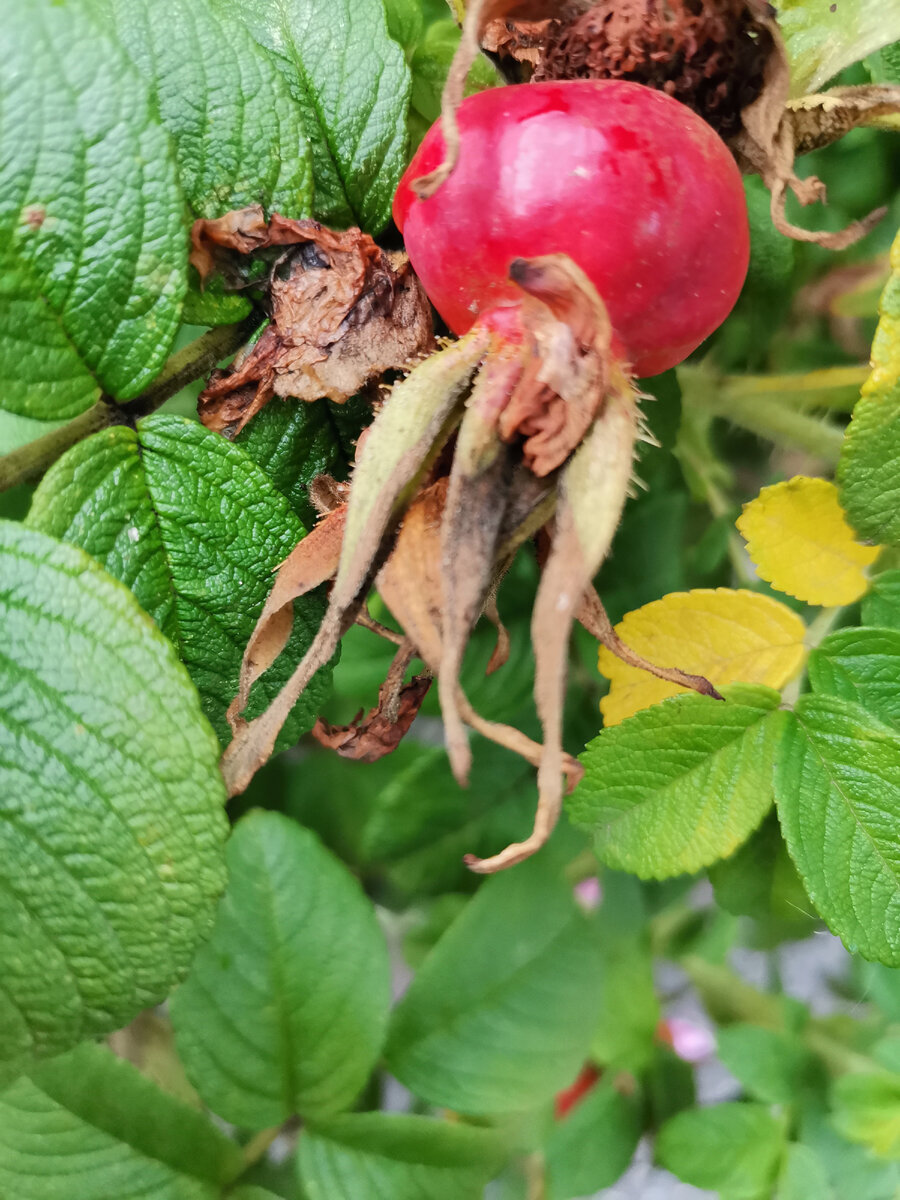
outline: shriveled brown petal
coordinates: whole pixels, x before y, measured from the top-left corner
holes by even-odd
[[[510,276],[528,296],[523,309],[523,322],[534,346],[522,376],[500,418],[498,431],[506,441],[524,438],[523,459],[536,476],[546,476],[559,467],[577,447],[594,419],[604,394],[610,355],[611,327],[605,307],[587,277],[566,255],[551,255],[540,258],[515,260],[510,267]]]
[[[410,642],[406,641],[401,644],[379,694],[378,704],[363,717],[359,716],[348,726],[335,726],[319,719],[312,731],[312,736],[323,746],[333,750],[341,757],[364,762],[374,762],[393,751],[408,731],[419,711],[432,682],[431,675],[418,675],[408,683],[403,683],[405,672],[415,654]]]
[[[268,229],[262,205],[253,205],[239,210],[233,210],[216,219],[195,221],[191,230],[191,243],[190,262],[197,270],[203,282],[216,269],[222,248],[246,255],[267,245]]]
[[[346,505],[335,510],[316,525],[299,543],[279,567],[273,587],[244,652],[238,693],[229,706],[226,714],[233,734],[246,724],[239,716],[246,707],[253,684],[276,660],[287,644],[293,624],[293,601],[334,577],[338,568],[346,515]]]
[[[558,32],[561,23],[559,19],[549,18],[533,21],[493,18],[486,23],[481,38],[481,46],[486,51],[527,63],[534,67],[541,61],[544,46]]]
[[[604,406],[591,431],[561,475],[559,500],[551,549],[541,577],[532,618],[532,640],[535,656],[535,698],[543,729],[544,742],[538,773],[539,800],[531,836],[488,859],[466,859],[472,871],[490,874],[524,860],[543,846],[557,823],[562,804],[564,757],[562,746],[562,724],[569,636],[574,618],[586,590],[607,553],[624,506],[631,476],[638,412],[633,392],[622,377],[615,378],[605,398]]]
[[[267,227],[259,228],[257,210],[245,210],[253,232],[234,235],[238,249],[252,240],[255,251],[271,246],[287,247],[268,284],[271,321],[255,345],[226,371],[215,373],[199,400],[199,413],[204,425],[233,437],[274,396],[311,401],[325,397],[341,403],[386,370],[399,369],[432,342],[430,306],[404,255],[385,253],[359,228],[336,232],[314,221],[295,221],[274,214]],[[220,222],[196,222],[193,237],[202,248],[215,236],[216,245],[230,245],[231,234],[219,229]]]

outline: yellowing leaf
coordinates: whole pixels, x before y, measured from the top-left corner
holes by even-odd
[[[746,505],[736,524],[748,544],[748,551],[761,577],[778,589],[808,603],[832,606],[852,603],[868,590],[868,582],[864,568],[871,565],[879,555],[880,547],[860,544],[846,518],[835,485],[823,479],[798,476],[792,480],[763,488],[758,497]]]
[[[793,611],[777,600],[746,590],[718,588],[670,594],[627,614],[615,629],[625,644],[657,665],[679,668],[706,676],[716,687],[736,682],[758,683],[779,689],[799,671],[805,657],[803,622]],[[599,655],[599,670],[610,679],[610,691],[600,702],[606,726],[616,725],[627,717],[686,689],[627,665],[603,647]]]

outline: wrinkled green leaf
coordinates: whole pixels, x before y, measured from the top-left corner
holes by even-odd
[[[164,996],[185,972],[196,947],[211,929],[215,902],[224,883],[224,790],[217,769],[217,747],[186,673],[130,595],[80,551],[11,522],[0,522],[0,625],[4,633],[0,665],[0,853],[3,887],[0,897],[0,1078],[14,1076],[34,1059],[60,1053],[83,1039],[109,1032]]]
[[[778,22],[784,36],[791,66],[791,89],[794,96],[816,91],[846,67],[900,38],[900,0],[841,0],[836,7],[831,0],[783,0],[778,6]]]
[[[841,489],[841,500],[850,521],[860,536],[876,542],[894,545],[900,543],[900,492],[897,481],[900,477],[900,383],[896,383],[883,394],[875,393],[863,396],[857,404],[843,444],[838,472]]]
[[[291,217],[310,216],[312,199],[312,165],[301,116],[284,79],[270,56],[256,43],[242,23],[240,6],[212,4],[207,0],[93,0],[112,21],[119,40],[149,84],[160,118],[173,137],[182,187],[195,215],[210,218],[255,202]]]
[[[197,1112],[156,1088],[130,1065],[99,1046],[85,1045],[16,1082],[0,1095],[0,1195],[18,1200],[147,1200],[220,1200],[223,1185],[240,1173],[242,1161],[239,1149]]]
[[[808,666],[810,682],[814,691],[857,702],[876,717],[892,726],[900,727],[900,631],[880,628],[854,628],[841,629],[830,635],[811,653]]]
[[[865,1145],[882,1158],[900,1159],[900,1075],[884,1071],[876,1073],[849,1074],[837,1079],[833,1089],[833,1122],[838,1131],[850,1140]]]
[[[308,485],[317,474],[343,474],[345,454],[331,416],[331,407],[327,401],[308,402],[274,399],[259,412],[234,440],[265,472],[275,487],[287,498],[305,526],[311,529],[317,515],[308,497]]]
[[[870,591],[862,602],[861,613],[863,625],[877,626],[900,630],[900,570],[882,572],[874,580]]]
[[[118,426],[77,444],[47,473],[35,496],[28,524],[83,547],[133,590],[140,603],[175,645],[198,687],[205,711],[223,744],[231,738],[224,713],[237,691],[241,655],[273,582],[273,573],[305,532],[284,498],[246,454],[193,420],[158,414],[140,421],[136,430]],[[294,630],[284,654],[255,687],[248,712],[253,716],[272,700],[314,636],[325,607],[322,599],[314,594],[295,603]],[[280,745],[290,744],[311,726],[329,683],[327,670],[319,676],[297,705],[282,734]]]
[[[623,1173],[634,1155],[642,1130],[637,1100],[621,1095],[610,1082],[601,1081],[586,1098],[579,1102],[568,1116],[555,1126],[544,1147],[548,1181],[547,1200],[569,1200],[574,1196],[589,1195],[614,1183]]]
[[[730,1200],[755,1200],[769,1193],[776,1179],[785,1145],[784,1123],[771,1114],[765,1105],[753,1103],[725,1103],[681,1112],[663,1126],[656,1143],[656,1155],[659,1162],[679,1178],[700,1188],[713,1190],[728,1196]]]
[[[393,1015],[386,1054],[389,1068],[402,1083],[433,1105],[482,1114],[522,1111],[542,1103],[571,1081],[586,1056],[596,1017],[593,1005],[599,974],[598,955],[588,924],[575,905],[570,888],[537,859],[486,881],[429,955]]]
[[[183,219],[183,202],[166,133],[155,120],[147,89],[121,50],[95,28],[82,3],[57,4],[49,0],[31,0],[0,21],[0,58],[6,65],[0,83],[0,305],[5,313],[0,333],[0,370],[4,383],[0,405],[11,412],[47,420],[71,417],[88,407],[101,388],[121,399],[131,398],[150,382],[163,364],[176,331],[186,286],[187,234]]]
[[[785,728],[776,777],[776,803],[785,840],[806,887],[818,911],[849,948],[869,958],[891,965],[900,965],[900,820],[897,803],[897,782],[900,777],[900,736],[857,704],[833,697],[810,694],[801,697]]]
[[[410,81],[402,50],[389,36],[382,0],[332,0],[327,5],[314,0],[244,0],[240,15],[257,41],[273,55],[300,109],[312,152],[315,185],[314,216],[337,228],[357,225],[375,234],[387,223],[394,191],[405,166]],[[212,0],[216,13],[229,8],[229,0]]]
[[[319,1120],[347,1109],[363,1086],[381,1049],[390,1002],[390,976],[387,949],[372,906],[345,867],[310,832],[277,813],[254,812],[239,822],[227,848],[229,882],[211,940],[198,954],[190,974],[171,1001],[177,1047],[190,1079],[207,1105],[230,1122],[253,1130],[275,1125],[294,1114]]]
[[[503,1159],[502,1147],[496,1135],[483,1130],[420,1117],[371,1113],[344,1117],[306,1131],[300,1141],[299,1166],[301,1181],[309,1200],[482,1200],[485,1184],[498,1171]]]
[[[604,862],[648,879],[692,872],[732,853],[760,823],[772,802],[771,775],[783,719],[776,712],[778,693],[764,686],[735,685],[725,690],[726,703],[693,694],[680,695],[639,713],[600,733],[581,755],[586,777],[567,802],[571,819],[593,831],[596,852]]]
[[[717,1036],[719,1058],[739,1081],[750,1096],[767,1104],[791,1104],[802,1087],[810,1066],[810,1056],[800,1039],[788,1034],[754,1025],[739,1023],[721,1029]]]

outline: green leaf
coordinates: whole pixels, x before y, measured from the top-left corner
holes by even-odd
[[[824,1165],[836,1200],[851,1196],[853,1200],[896,1200],[900,1186],[900,1169],[896,1164],[880,1161],[861,1146],[848,1142],[835,1131],[830,1114],[817,1108],[803,1112],[800,1133],[802,1144],[809,1146]]]
[[[661,1164],[685,1182],[724,1194],[731,1200],[757,1200],[760,1195],[768,1196],[777,1176],[785,1144],[784,1123],[772,1115],[765,1105],[753,1103],[725,1103],[681,1112],[663,1126],[656,1143],[656,1157]]]
[[[314,216],[335,227],[357,225],[374,234],[389,221],[393,194],[406,163],[407,119],[410,83],[402,49],[389,36],[382,0],[269,0],[243,0],[241,17],[259,43],[271,52],[301,110],[312,153],[315,184]],[[216,12],[230,8],[229,0],[212,0]]]
[[[0,1077],[11,1078],[34,1059],[61,1053],[81,1040],[114,1030],[146,1007],[159,1002],[185,972],[198,943],[211,929],[215,903],[223,886],[224,791],[217,768],[218,749],[186,673],[129,593],[81,552],[14,523],[0,522],[0,622],[4,634],[0,661],[0,847],[3,887],[0,897]]]
[[[842,629],[830,635],[811,653],[808,667],[810,683],[814,691],[856,701],[873,715],[889,725],[900,727],[900,630],[861,627]]]
[[[231,1123],[253,1130],[276,1125],[294,1113],[316,1120],[342,1112],[356,1098],[376,1062],[383,1041],[391,998],[388,953],[371,905],[348,870],[308,831],[278,813],[254,812],[240,820],[226,849],[229,881],[211,940],[198,954],[190,974],[171,1001],[177,1047],[189,1077],[208,1106]]]
[[[409,55],[420,40],[425,29],[425,20],[421,0],[385,0],[387,24],[390,35]]]
[[[810,1066],[810,1055],[799,1038],[755,1025],[738,1023],[720,1030],[717,1035],[718,1057],[739,1081],[750,1096],[767,1104],[790,1104],[796,1100]]]
[[[886,1072],[849,1074],[837,1079],[833,1089],[833,1122],[837,1130],[850,1140],[865,1145],[881,1157],[895,1160],[900,1159],[900,1075]]]
[[[877,626],[900,630],[900,570],[891,570],[879,574],[873,582],[871,590],[862,602],[861,615],[863,624],[867,626]]]
[[[794,97],[818,90],[842,70],[884,46],[900,38],[900,0],[840,0],[838,8],[833,8],[833,0],[782,0],[778,7],[778,23],[784,37],[791,67],[791,90]]]
[[[390,1071],[426,1102],[466,1113],[487,1114],[521,1111],[538,1106],[571,1081],[586,1056],[595,1019],[592,1001],[599,981],[598,954],[587,923],[576,906],[569,887],[537,859],[485,882],[423,964],[393,1015],[386,1054]]]
[[[750,916],[758,923],[766,923],[774,936],[808,937],[818,919],[786,848],[777,818],[774,811],[735,854],[712,867],[708,873],[718,905],[729,913],[740,916]],[[757,930],[762,931],[762,924],[757,924]]]
[[[254,202],[292,217],[310,216],[312,197],[312,164],[302,120],[283,77],[270,56],[256,43],[240,20],[240,7],[222,5],[215,9],[207,0],[94,0],[100,12],[111,20],[120,41],[150,86],[160,118],[173,137],[182,187],[195,215],[212,218]]]
[[[594,919],[602,965],[601,981],[596,1000],[596,1028],[591,1044],[591,1059],[612,1070],[643,1071],[656,1051],[655,1034],[661,1014],[653,972],[653,961],[642,886],[634,877],[605,870],[602,879],[603,901]]]
[[[627,1168],[635,1152],[642,1130],[639,1109],[635,1099],[621,1095],[610,1082],[601,1081],[586,1098],[579,1102],[565,1119],[556,1124],[544,1147],[548,1181],[547,1200],[568,1200],[572,1197],[591,1194],[614,1183]]]
[[[317,515],[308,497],[308,484],[318,474],[343,474],[345,454],[332,419],[329,402],[322,400],[312,403],[296,400],[274,399],[256,415],[234,440],[265,472],[273,484],[291,503],[292,507],[307,528],[312,528]]]
[[[788,1146],[777,1188],[776,1200],[836,1200],[830,1185],[824,1164],[810,1147],[799,1143],[793,1143]]]
[[[440,116],[442,93],[449,69],[461,37],[460,29],[453,20],[437,21],[429,27],[422,42],[417,46],[411,60],[412,80],[411,102],[414,109],[430,124]],[[466,96],[503,84],[504,80],[495,66],[485,55],[479,55],[470,71],[465,90]]]
[[[900,381],[888,388],[863,395],[856,405],[844,439],[838,469],[838,479],[841,489],[841,501],[849,520],[859,536],[877,543],[900,544],[900,492],[897,481],[900,477]],[[896,281],[896,289],[900,301],[900,280]]]
[[[596,853],[606,863],[648,879],[692,872],[732,853],[760,823],[772,802],[771,776],[782,725],[778,693],[764,686],[734,685],[724,690],[726,703],[693,694],[680,695],[645,710],[604,731],[589,744],[581,757],[586,776],[567,803],[572,820],[593,831]]]
[[[0,301],[5,315],[0,337],[0,370],[4,383],[0,406],[14,413],[49,420],[74,416],[89,406],[101,388],[124,400],[137,395],[161,369],[177,328],[186,284],[187,240],[181,195],[166,133],[155,121],[147,90],[122,51],[94,27],[82,3],[57,4],[49,0],[31,0],[0,22],[0,58],[8,65],[0,81]]]
[[[133,590],[139,602],[173,642],[195,681],[206,713],[223,745],[231,738],[224,712],[236,693],[242,653],[273,583],[273,573],[305,532],[288,503],[247,455],[223,438],[190,419],[158,414],[138,422],[137,431],[121,425],[82,441],[58,461],[38,487],[27,523],[84,548]],[[324,610],[323,598],[313,595],[295,603],[294,630],[284,654],[255,686],[247,716],[258,714],[273,699],[313,638]],[[278,744],[290,745],[311,726],[329,686],[329,671],[324,671],[297,705]]]
[[[787,723],[776,775],[776,800],[782,829],[789,850],[817,910],[851,950],[888,965],[900,965],[900,825],[897,802],[897,782],[900,777],[900,736],[857,704],[836,698],[809,694],[801,697]]]
[[[369,1113],[349,1116],[303,1131],[298,1157],[301,1180],[309,1200],[482,1200],[486,1183],[499,1169],[504,1158],[502,1147],[495,1133],[417,1116]]]
[[[158,1200],[219,1200],[225,1185],[242,1170],[241,1152],[199,1113],[156,1088],[133,1067],[99,1046],[85,1045],[20,1080],[0,1094],[0,1195],[18,1200]]]

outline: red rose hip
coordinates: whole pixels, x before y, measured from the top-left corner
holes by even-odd
[[[740,173],[724,142],[697,114],[669,96],[631,82],[579,80],[499,87],[467,98],[459,111],[462,150],[455,170],[433,197],[419,201],[410,184],[442,162],[444,143],[439,121],[429,131],[398,187],[393,211],[413,265],[433,303],[452,330],[462,335],[486,308],[521,295],[507,276],[512,260],[565,252],[588,274],[606,304],[623,353],[638,376],[653,375],[680,362],[723,322],[735,303],[746,275],[749,253],[747,212]]]

